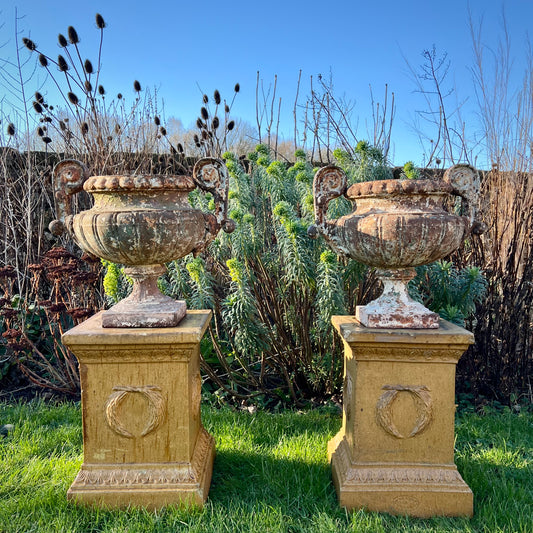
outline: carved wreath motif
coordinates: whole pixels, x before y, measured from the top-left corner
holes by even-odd
[[[397,438],[401,439],[413,437],[423,432],[428,427],[432,420],[432,399],[429,390],[426,386],[385,385],[381,388],[386,391],[379,397],[376,406],[376,419],[379,425],[389,434]],[[413,428],[407,436],[403,435],[396,427],[392,419],[392,415],[391,411],[392,405],[398,395],[402,391],[407,392],[413,397],[418,415]]]
[[[113,431],[119,435],[128,438],[136,437],[123,426],[117,414],[118,408],[128,394],[142,394],[148,401],[148,405],[149,417],[147,423],[139,436],[143,437],[156,429],[162,422],[165,416],[165,401],[162,395],[159,387],[149,385],[140,387],[124,386],[118,386],[113,388],[113,392],[107,399],[104,410],[106,422]]]

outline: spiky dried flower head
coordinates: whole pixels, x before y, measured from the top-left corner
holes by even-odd
[[[236,83],[234,89],[235,93],[238,93],[240,90],[240,84],[238,83]]]
[[[184,149],[182,144],[180,143],[177,144],[177,149],[180,154],[183,154],[184,153]]]
[[[60,128],[63,132],[64,131],[68,128],[67,127],[64,121],[62,120],[60,120],[59,123]]]
[[[35,98],[38,103],[42,104],[44,103],[44,99],[43,95],[39,92],[37,92],[39,91],[35,92]]]
[[[116,134],[120,134],[121,130],[121,126],[118,124],[116,124],[114,130]]]
[[[92,63],[91,62],[89,59],[86,59],[84,63],[84,67],[85,71],[87,74],[91,74],[94,72]]]
[[[204,123],[202,122],[201,118],[198,118],[196,122],[196,127],[197,125],[198,129],[202,129],[204,127]]]
[[[159,126],[160,124],[160,118],[157,116],[154,117],[154,122],[156,126]]]
[[[215,116],[212,121],[212,129],[216,129],[215,130],[219,127],[219,118],[216,116]]]
[[[44,136],[43,138],[42,136],[42,141],[46,144],[48,144],[52,142],[52,139],[50,137],[46,136]]]
[[[95,16],[95,20],[97,28],[102,29],[104,29],[106,26],[104,19],[101,14],[97,13]]]
[[[133,84],[134,90],[137,93],[141,91],[141,85],[139,81],[137,80],[135,80]]]
[[[92,84],[87,80],[84,83],[85,89],[88,93],[92,92],[93,88]]]
[[[194,134],[193,139],[196,145],[197,144],[199,143],[199,138],[197,134]]]
[[[202,139],[205,140],[208,138],[208,134],[207,130],[202,130],[201,135]]]
[[[33,107],[36,113],[41,114],[43,112],[43,108],[42,107],[38,102],[34,101],[33,103]]]
[[[47,67],[48,65],[48,61],[45,55],[41,53],[40,55],[39,53],[39,62],[42,67]]]
[[[66,38],[62,33],[58,34],[58,42],[60,47],[64,48],[68,46],[68,42]]]
[[[69,26],[67,31],[69,40],[71,44],[75,44],[79,43],[79,38],[77,32],[73,26]]]
[[[99,95],[104,96],[105,94],[105,90],[103,86],[104,85],[99,85],[98,87],[98,91]]]
[[[209,116],[209,114],[206,108],[204,107],[202,107],[201,110],[201,115],[204,120],[207,120]]]
[[[209,101],[209,99],[206,93],[205,95],[204,93],[203,97],[203,101],[206,105]]]
[[[67,95],[68,100],[74,105],[78,105],[79,101],[78,97],[72,92],[68,92]]]
[[[167,135],[167,131],[166,128],[162,127],[160,127],[160,131],[161,135],[165,136]]]
[[[228,114],[230,113],[230,109],[228,105],[226,103],[225,108],[225,113]]]
[[[13,123],[9,123],[7,127],[7,134],[10,136],[14,136],[15,134],[15,128]]]
[[[81,131],[83,135],[86,135],[88,133],[89,127],[87,122],[83,122],[81,126]]]
[[[22,41],[25,47],[31,51],[35,51],[37,47],[36,43],[30,39],[25,37],[25,38],[22,39]]]
[[[216,104],[219,105],[221,102],[221,96],[218,90],[215,90],[214,93],[214,99]]]
[[[120,101],[123,97],[124,96],[120,93],[119,94],[118,92],[117,97]]]
[[[37,133],[39,137],[43,137],[44,135],[44,131],[42,127],[40,127],[37,129]]]
[[[235,126],[235,122],[233,120],[229,122],[227,126],[227,130],[229,131],[233,130]]]
[[[47,116],[43,118],[43,121],[46,122],[50,123],[52,122],[52,118]]]
[[[64,57],[62,55],[58,55],[58,61],[57,59],[58,68],[61,72],[65,72],[69,69],[68,64]]]

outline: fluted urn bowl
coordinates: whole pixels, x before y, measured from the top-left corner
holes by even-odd
[[[350,257],[368,265],[382,269],[395,269],[410,268],[430,263],[449,255],[460,246],[469,228],[468,218],[448,213],[444,208],[444,201],[450,198],[453,190],[452,186],[448,183],[429,180],[384,180],[354,184],[347,191],[346,196],[356,204],[354,213],[339,219],[336,224],[338,233],[344,244]]]
[[[125,274],[133,279],[132,294],[102,314],[102,327],[169,327],[177,325],[186,313],[186,303],[163,295],[157,287],[157,278],[166,272],[165,263],[202,250],[214,239],[221,227],[228,231],[232,229],[231,221],[226,220],[227,202],[227,174],[222,162],[207,157],[197,163],[192,176],[132,175],[87,177],[86,169],[79,162],[70,160],[59,163],[54,172],[56,183],[56,196],[60,220],[52,222],[51,231],[59,235],[65,227],[80,247],[86,252],[114,263],[125,265]],[[205,213],[190,206],[187,195],[198,186],[214,194],[216,207],[214,213]],[[93,196],[94,204],[91,209],[72,216],[69,197],[82,188]]]
[[[444,180],[386,180],[357,183],[346,189],[346,177],[340,169],[332,166],[321,169],[316,175],[314,185],[316,224],[311,230],[311,234],[320,232],[337,252],[376,269],[377,276],[383,281],[384,289],[381,296],[366,306],[356,306],[356,316],[365,326],[387,328],[438,328],[438,315],[409,297],[406,283],[416,275],[414,267],[427,264],[446,257],[458,248],[471,230],[473,216],[461,216],[447,210],[445,205],[453,202],[454,195],[460,195],[471,201],[475,186],[467,185],[478,177],[473,168],[467,165],[457,165],[447,172]],[[355,204],[354,212],[331,222],[325,219],[328,202],[342,193]],[[460,187],[466,188],[464,192],[460,193]]]

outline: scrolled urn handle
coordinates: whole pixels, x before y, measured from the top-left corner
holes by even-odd
[[[476,205],[480,190],[480,179],[477,170],[472,166],[468,164],[456,164],[445,171],[443,180],[453,187],[453,194],[462,197],[462,213],[467,217],[469,224],[469,232],[476,234],[482,234],[486,229],[485,224],[479,220]]]
[[[329,165],[318,170],[314,177],[313,188],[315,219],[315,223],[308,228],[308,235],[312,238],[316,238],[320,232],[327,238],[333,224],[327,221],[327,209],[330,201],[345,194],[347,187],[347,180],[346,175],[343,170],[333,165]]]
[[[53,182],[56,205],[56,213],[57,219],[53,220],[49,225],[51,233],[58,236],[64,233],[66,226],[67,218],[72,215],[72,207],[71,196],[83,190],[83,184],[88,179],[89,175],[87,168],[80,162],[76,160],[65,160],[58,163],[53,170]]]
[[[213,240],[221,227],[226,233],[230,233],[234,231],[235,225],[234,221],[228,218],[228,200],[229,178],[228,170],[222,161],[215,158],[207,157],[201,159],[194,165],[193,172],[193,179],[197,186],[203,190],[212,194],[215,202],[215,223],[208,229]]]

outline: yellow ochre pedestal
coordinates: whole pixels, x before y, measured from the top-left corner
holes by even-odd
[[[200,414],[201,382],[199,361],[200,343],[211,318],[211,311],[189,311],[177,327],[161,328],[102,328],[102,313],[98,314],[64,334],[63,341],[75,354],[79,362],[82,393],[84,459],[81,469],[67,494],[68,499],[78,503],[114,507],[140,506],[155,509],[171,504],[202,505],[206,500],[210,484],[215,451],[213,439],[202,426]]]
[[[351,509],[364,508],[368,510],[422,517],[439,516],[473,516],[473,494],[457,470],[454,460],[455,370],[460,357],[474,340],[473,334],[460,327],[441,320],[439,329],[377,329],[364,327],[352,316],[334,316],[331,321],[344,342],[345,356],[343,401],[343,423],[340,432],[329,442],[328,451],[332,466],[333,479],[341,506]]]

